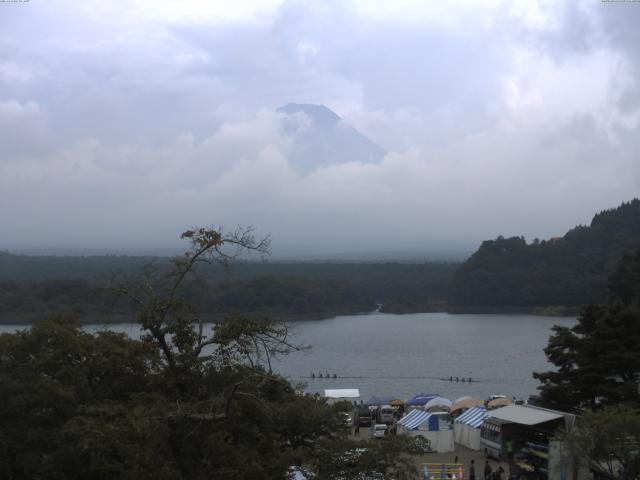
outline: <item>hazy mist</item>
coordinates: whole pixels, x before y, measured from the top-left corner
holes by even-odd
[[[94,1],[34,0],[22,3],[0,3],[0,249],[82,249],[86,251],[154,251],[179,245],[178,234],[192,225],[250,225],[273,238],[274,251],[280,256],[413,252],[469,251],[481,240],[502,234],[544,238],[560,235],[578,223],[588,223],[594,213],[639,195],[640,177],[640,4],[594,1],[460,1],[454,2],[294,1],[216,2]],[[290,103],[324,105],[330,110],[297,107],[278,109]]]

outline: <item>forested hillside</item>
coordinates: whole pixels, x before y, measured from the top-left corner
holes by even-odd
[[[463,265],[436,263],[302,263],[252,262],[236,263],[228,272],[218,265],[204,266],[193,279],[185,283],[181,294],[211,319],[239,312],[271,315],[283,319],[309,319],[372,311],[382,304],[382,312],[403,313],[434,311],[467,312],[483,312],[534,311],[542,313],[574,314],[583,304],[604,302],[607,291],[607,280],[622,257],[640,246],[640,200],[635,200],[595,215],[590,225],[575,227],[563,237],[527,243],[523,237],[502,238],[486,241]],[[29,323],[35,316],[55,311],[70,311],[86,322],[130,321],[131,305],[114,301],[112,287],[116,279],[141,277],[151,266],[156,275],[165,276],[172,264],[170,258],[112,256],[64,257],[15,255],[0,252],[0,323]]]
[[[596,214],[589,226],[577,226],[562,237],[543,241],[536,240],[528,244],[523,237],[502,238],[483,242],[480,248],[456,271],[451,286],[449,309],[455,311],[484,311],[512,309],[517,310],[546,309],[551,312],[555,306],[558,313],[570,312],[587,303],[601,303],[606,299],[608,279],[622,257],[640,246],[640,200],[635,199],[616,208]]]
[[[325,398],[303,393],[272,370],[272,359],[308,349],[290,339],[290,329],[286,323],[237,315],[232,322],[220,321],[206,327],[197,311],[182,294],[181,286],[190,279],[200,277],[197,267],[209,262],[226,265],[231,259],[220,247],[238,245],[245,251],[265,253],[268,243],[240,229],[230,233],[205,227],[183,233],[191,248],[158,275],[149,267],[138,280],[119,279],[118,288],[123,297],[132,299],[143,336],[137,340],[113,331],[85,332],[67,315],[52,315],[19,332],[0,334],[0,423],[0,480],[68,479],[72,480],[125,479],[184,480],[212,478],[223,480],[292,478],[287,472],[311,471],[316,479],[373,477],[416,478],[415,455],[423,452],[425,444],[406,436],[391,436],[382,444],[373,439],[353,442],[343,418],[354,406],[348,401],[329,405]],[[353,457],[355,451],[368,452]]]
[[[199,308],[207,317],[216,318],[238,312],[252,312],[290,319],[325,318],[333,315],[373,311],[380,303],[387,312],[412,312],[442,310],[446,308],[447,288],[457,265],[432,263],[411,264],[391,263],[289,263],[250,262],[234,264],[228,272],[216,265],[206,266],[199,271],[199,275],[184,285],[182,295]],[[159,275],[165,274],[171,264],[168,258],[155,259],[140,257],[108,256],[84,257],[35,257],[0,253],[0,321],[7,323],[30,322],[35,315],[55,311],[72,311],[84,321],[106,322],[127,320],[131,312],[130,304],[115,302],[111,288],[117,279],[141,277],[145,265],[152,265]]]

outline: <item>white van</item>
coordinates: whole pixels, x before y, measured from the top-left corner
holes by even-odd
[[[389,425],[393,424],[395,411],[390,405],[382,405],[379,410],[379,423]]]

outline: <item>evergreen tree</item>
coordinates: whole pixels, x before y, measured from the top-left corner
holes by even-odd
[[[496,239],[483,242],[479,249],[457,270],[452,281],[449,302],[451,309],[459,312],[497,310],[508,308],[521,311],[555,306],[558,312],[576,312],[581,305],[589,303],[605,303],[607,298],[607,279],[613,274],[620,259],[640,245],[640,199],[635,199],[616,208],[596,214],[589,226],[577,226],[563,236],[527,244],[522,237],[505,238],[501,236]]]
[[[635,254],[624,257],[610,280],[610,295],[606,305],[591,305],[583,309],[574,327],[554,327],[554,332],[545,351],[549,361],[557,367],[556,371],[533,373],[543,384],[540,388],[543,403],[554,408],[578,411],[586,407],[594,408],[621,403],[640,405],[639,389],[640,385],[640,279],[640,248]]]

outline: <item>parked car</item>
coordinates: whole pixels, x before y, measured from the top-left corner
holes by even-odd
[[[493,395],[489,395],[486,401],[489,402],[494,401],[492,400],[507,398],[507,396],[503,394],[491,394]]]
[[[356,412],[356,416],[354,419],[354,425],[365,426],[369,426],[374,423],[372,414],[368,407],[369,406],[361,406]]]
[[[353,419],[352,414],[351,414],[347,412],[342,412],[340,415],[345,425],[350,425],[353,423]]]
[[[386,424],[375,424],[372,430],[372,434],[373,438],[383,438],[386,436],[388,427]]]

